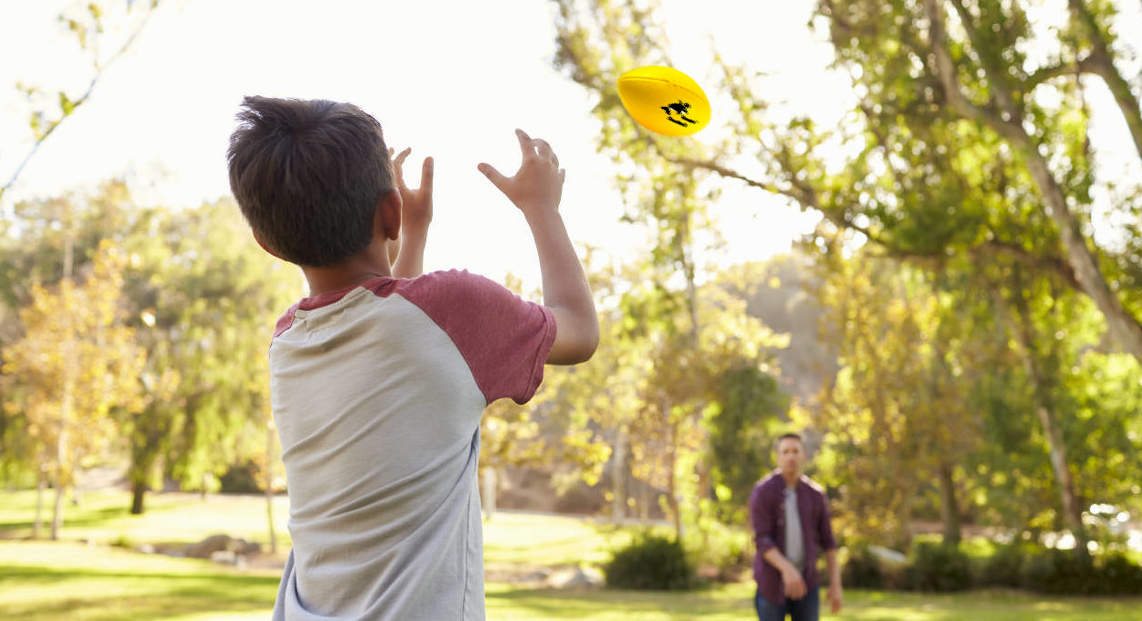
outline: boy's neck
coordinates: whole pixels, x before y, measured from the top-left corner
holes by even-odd
[[[303,266],[302,270],[308,282],[311,297],[324,293],[344,289],[377,277],[391,277],[392,274],[387,255],[384,251],[374,253],[371,248],[340,264],[324,267],[315,267]]]

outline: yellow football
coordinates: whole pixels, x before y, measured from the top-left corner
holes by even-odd
[[[625,108],[640,125],[656,133],[673,136],[682,136],[694,134],[704,128],[710,120],[711,110],[707,97],[697,83],[687,75],[673,68],[661,66],[646,66],[629,71],[620,76],[617,85],[620,98]]]

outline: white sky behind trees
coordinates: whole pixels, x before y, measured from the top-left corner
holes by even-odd
[[[539,285],[538,265],[527,227],[515,208],[475,169],[484,160],[510,175],[520,163],[514,127],[550,141],[567,173],[561,209],[573,240],[595,246],[616,260],[631,259],[648,246],[642,236],[619,220],[624,210],[613,184],[613,165],[595,150],[599,124],[591,115],[592,98],[549,66],[555,46],[551,3],[545,0],[439,0],[367,2],[360,0],[166,0],[128,55],[110,68],[91,99],[58,129],[29,164],[4,202],[90,188],[113,176],[127,176],[139,202],[181,207],[229,195],[224,153],[241,99],[246,94],[339,100],[355,103],[379,119],[390,147],[414,149],[406,170],[415,185],[423,156],[436,159],[435,216],[426,253],[425,270],[461,267],[498,279],[512,271],[530,288]],[[659,17],[667,27],[673,64],[711,91],[715,75],[709,43],[711,38],[726,60],[769,73],[763,95],[830,124],[853,102],[846,78],[826,71],[832,50],[807,28],[813,0],[663,0]],[[14,86],[19,81],[79,96],[91,72],[84,54],[54,17],[65,8],[86,6],[69,0],[0,0],[0,181],[5,183],[31,145],[28,104]],[[812,226],[814,218],[758,191],[729,184],[713,210],[726,245],[701,257],[710,262],[760,260],[789,249],[792,240]],[[717,129],[717,107],[711,125],[691,141]]]

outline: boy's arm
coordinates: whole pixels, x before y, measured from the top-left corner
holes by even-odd
[[[420,186],[414,190],[407,187],[403,178],[403,163],[412,150],[406,147],[393,161],[397,187],[402,197],[402,223],[398,254],[392,268],[392,275],[396,278],[412,278],[423,274],[423,260],[428,228],[431,222],[433,210],[432,199],[433,171],[433,160],[430,156],[423,161]]]
[[[544,305],[551,309],[556,321],[556,337],[547,359],[548,364],[574,364],[584,362],[594,354],[599,340],[599,328],[594,302],[585,275],[558,210],[565,172],[558,167],[558,159],[546,141],[531,138],[521,130],[516,130],[522,153],[521,167],[513,177],[505,177],[489,164],[480,164],[478,169],[522,211],[531,230],[538,252],[543,284]]]

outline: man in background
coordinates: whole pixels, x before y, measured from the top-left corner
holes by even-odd
[[[783,621],[788,614],[792,621],[817,621],[819,617],[819,578],[817,570],[818,553],[824,551],[830,576],[827,596],[833,613],[839,612],[842,605],[841,577],[837,559],[837,546],[831,526],[828,500],[822,488],[802,473],[807,457],[805,443],[799,434],[789,433],[779,437],[776,447],[778,468],[755,486],[749,503],[751,523],[754,529],[757,549],[754,565],[754,576],[758,586],[755,598],[755,604],[760,621]]]

